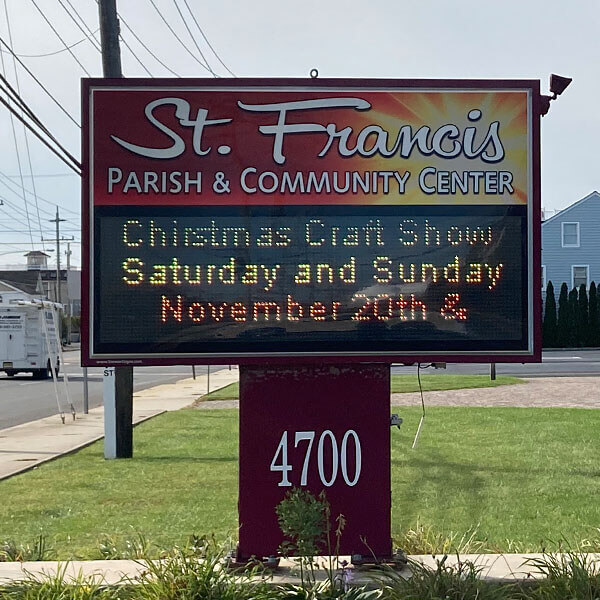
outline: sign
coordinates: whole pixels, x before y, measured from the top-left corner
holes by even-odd
[[[421,360],[533,361],[540,359],[539,286],[539,85],[538,81],[234,80],[123,80],[84,80],[84,213],[88,224],[84,252],[84,364],[162,364],[235,361],[376,360],[387,362]]]
[[[331,507],[331,529],[335,532],[337,516],[342,515],[345,521],[339,552],[345,555],[391,556],[390,414],[389,410],[390,372],[388,365],[360,364],[362,365],[282,366],[272,368],[244,367],[240,370],[240,402],[239,513],[239,536],[238,559],[243,560],[254,555],[260,557],[275,554],[283,540],[275,508],[292,488],[307,489],[316,497],[323,491]],[[335,536],[332,532],[331,540],[335,545]]]

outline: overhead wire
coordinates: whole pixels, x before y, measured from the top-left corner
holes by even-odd
[[[205,62],[208,70],[214,77],[218,77],[218,76],[211,67],[208,61],[204,55],[194,36],[191,31],[185,18],[176,0],[172,0],[183,22],[185,27],[189,34],[200,55]]]
[[[86,35],[85,37],[70,45],[66,48],[62,48],[56,51],[46,53],[36,54],[30,54],[14,53],[14,56],[18,58],[43,58],[53,56],[64,52],[86,41],[90,36]],[[91,32],[92,38],[99,31],[99,27],[95,31]],[[0,48],[0,52],[7,53],[7,51]]]
[[[198,58],[188,47],[185,43],[179,36],[164,16],[154,1],[155,0],[149,0],[151,4],[169,30],[177,40],[180,44],[192,58],[206,70],[210,72],[209,67]]]
[[[30,230],[29,234],[32,250],[33,248],[33,234],[31,230],[31,222],[29,214],[29,209],[27,195],[24,190],[24,185],[22,169],[14,119],[14,115],[20,118],[10,103],[0,96],[0,101],[7,106],[10,112],[10,120],[18,169],[19,175],[23,189],[22,197],[27,215],[27,223]],[[0,60],[3,76],[5,79],[6,73],[5,64],[3,55],[0,55]]]
[[[2,104],[24,124],[36,137],[68,167],[80,175],[81,173],[81,164],[75,159],[73,159],[74,163],[72,163],[49,143],[39,132],[20,115],[18,113],[5,99],[0,97],[0,103]],[[68,151],[65,151],[68,156],[72,158]],[[57,143],[61,149],[64,149]]]
[[[72,116],[62,105],[49,91],[25,64],[20,59],[17,54],[13,51],[12,47],[0,36],[0,43],[3,44],[22,67],[52,100],[58,107],[77,127],[81,129],[81,126]]]
[[[200,32],[203,38],[217,59],[220,63],[227,71],[231,76],[235,77],[235,75],[229,68],[222,60],[219,55],[215,50],[199,24],[191,8],[188,3],[188,0],[183,0],[196,26]]]
[[[119,20],[123,23],[142,47],[160,64],[172,74],[176,77],[180,77],[180,75],[173,70],[160,59],[141,39],[129,25],[120,13],[118,13]],[[100,0],[96,0],[97,4]],[[124,43],[126,42],[121,38]]]
[[[40,9],[36,1],[37,0],[31,0],[33,4],[43,18],[61,42],[65,48],[86,74],[89,78],[91,76],[89,72],[72,51],[65,42],[60,34],[52,24],[50,20],[46,16],[44,12]]]
[[[57,0],[60,5],[77,27],[85,36],[91,33],[91,30],[87,26],[75,8],[69,3],[69,5],[73,13],[67,8],[63,2],[63,0]],[[94,49],[101,53],[101,48],[93,36],[94,35],[90,35],[86,37]],[[88,30],[86,35],[86,31],[75,17],[73,14],[74,12],[78,17],[84,24],[86,29]]]
[[[29,171],[31,176],[32,187],[40,234],[43,241],[42,228],[38,199],[30,151],[28,133],[26,127],[23,125],[23,130]],[[17,94],[23,105],[26,106],[20,95],[20,84],[16,61],[13,56],[13,68],[15,79]],[[10,44],[13,46],[12,31],[7,3],[7,0],[4,0],[4,7]],[[21,181],[24,185],[22,174],[21,172]],[[4,65],[3,63],[3,70],[5,77]],[[45,244],[42,244],[44,248],[45,250]]]
[[[5,187],[10,188],[3,180],[4,179],[8,180],[12,186],[22,187],[18,183],[14,182],[7,174],[0,171],[0,183],[4,183]],[[42,196],[38,196],[40,200],[53,207],[56,207],[56,202],[52,202],[48,200]],[[79,213],[63,206],[60,206],[61,209],[74,215],[79,216]],[[42,208],[39,210],[49,212]],[[26,188],[22,188],[26,191],[30,191]],[[50,214],[54,217],[54,212]],[[13,194],[17,193],[13,191]]]

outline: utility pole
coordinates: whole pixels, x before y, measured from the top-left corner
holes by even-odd
[[[116,367],[114,371],[114,378],[112,369],[105,369],[107,379],[104,388],[105,457],[109,459],[118,458],[131,458],[133,454],[133,367]],[[116,0],[98,0],[102,56],[103,74],[104,78],[122,78],[122,73],[119,40],[119,24],[116,6]]]
[[[56,217],[53,219],[49,219],[49,222],[55,223],[56,226],[55,231],[56,235],[55,239],[47,239],[42,237],[42,241],[47,242],[56,243],[56,276],[55,297],[55,301],[62,305],[61,282],[60,249],[60,241],[70,241],[75,240],[73,236],[66,237],[60,235],[60,223],[65,221],[65,219],[61,219],[59,215],[59,209],[57,205],[56,210]]]
[[[60,223],[66,220],[59,217],[59,209],[57,205],[56,210],[56,218],[48,221],[55,223],[56,229],[55,227],[56,236],[55,240],[42,240],[45,241],[56,241],[56,294],[55,299],[57,303],[61,304],[61,292],[60,279],[61,281],[60,272]]]

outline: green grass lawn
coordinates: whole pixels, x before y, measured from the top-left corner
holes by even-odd
[[[491,380],[488,375],[460,375],[438,374],[421,374],[421,382],[424,391],[450,390],[459,389],[493,387],[523,383],[523,379],[507,376],[498,376],[496,380]],[[419,392],[418,381],[416,375],[391,375],[391,393],[398,393]],[[236,382],[203,396],[200,400],[237,400],[239,396],[239,386]]]
[[[476,538],[486,540],[486,547],[501,550],[538,550],[547,540],[600,538],[600,467],[598,462],[600,413],[594,410],[558,409],[431,407],[416,451],[410,448],[420,414],[420,408],[401,408],[402,430],[392,430],[393,535],[399,537],[419,522],[440,534],[463,533],[476,529]],[[30,543],[43,532],[54,556],[63,559],[73,557],[100,558],[99,545],[105,534],[120,548],[139,531],[152,542],[165,546],[184,542],[189,534],[215,533],[221,539],[237,532],[237,410],[198,411],[189,409],[162,415],[135,428],[135,454],[132,460],[104,461],[102,442],[81,451],[0,483],[0,541],[12,539],[19,543]]]

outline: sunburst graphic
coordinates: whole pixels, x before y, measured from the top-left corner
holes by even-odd
[[[462,153],[454,158],[422,155],[416,146],[407,159],[400,156],[385,157],[377,154],[369,158],[352,158],[353,166],[370,170],[411,172],[403,194],[394,193],[382,194],[370,198],[370,204],[526,204],[528,197],[528,117],[526,92],[407,92],[373,93],[372,110],[355,114],[354,135],[365,127],[375,124],[388,133],[388,149],[393,147],[401,127],[410,125],[413,135],[420,127],[429,127],[432,133],[444,125],[454,124],[461,133],[459,142],[466,127],[476,127],[475,142],[476,147],[483,142],[492,122],[499,122],[499,135],[504,151],[504,158],[498,163],[488,163],[480,157],[468,158]],[[453,173],[463,182],[463,188],[456,186],[448,193],[425,193],[420,187],[419,174],[427,168]],[[504,192],[485,193],[482,176],[465,176],[465,172],[474,173],[499,171],[510,173],[512,190],[507,186],[497,186]],[[428,188],[437,188],[437,175],[433,173],[424,178]],[[469,121],[467,114],[474,109],[481,111],[481,118],[475,122]],[[464,182],[468,183],[467,193],[464,192]],[[476,179],[480,188],[476,194]],[[453,176],[448,174],[450,182]]]

